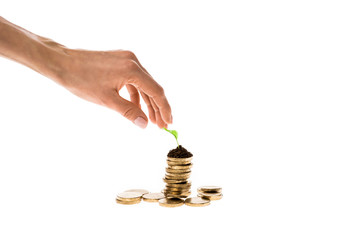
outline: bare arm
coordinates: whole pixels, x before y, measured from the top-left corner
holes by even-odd
[[[145,128],[149,119],[141,109],[140,102],[140,94],[147,105],[150,119],[152,122],[157,124],[160,128],[165,127],[172,122],[171,108],[165,96],[163,88],[157,83],[140,63],[137,58],[132,52],[120,50],[110,51],[93,51],[70,49],[49,39],[34,34],[20,27],[15,25],[0,17],[0,55],[8,58],[27,66],[36,71],[52,79],[78,96],[87,100],[110,108],[120,113],[125,117],[140,127]],[[119,90],[125,86],[130,94],[131,101],[128,101],[119,95]]]

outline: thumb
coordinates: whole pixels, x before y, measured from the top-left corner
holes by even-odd
[[[148,121],[147,117],[143,111],[136,105],[129,101],[123,98],[116,92],[107,97],[110,98],[106,102],[106,106],[120,113],[121,114],[136,125],[141,128],[146,128]]]

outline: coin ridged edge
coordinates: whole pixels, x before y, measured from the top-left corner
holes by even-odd
[[[165,207],[171,207],[169,208],[175,207],[179,207],[183,205],[184,204],[184,200],[183,200],[179,198],[165,198],[160,200],[159,201],[159,205]],[[174,199],[180,200],[182,201],[177,201],[177,203],[171,203],[165,202],[163,201],[176,200]]]
[[[216,186],[200,186],[202,187],[198,187],[197,190],[198,192],[205,193],[221,193],[222,191],[222,187]]]
[[[211,200],[211,201],[215,200],[219,200],[222,199],[223,196],[222,193],[221,193],[217,195],[208,195],[200,193],[199,192],[198,197],[200,197]]]
[[[210,205],[210,201],[211,202],[209,199],[205,199],[200,197],[197,197],[205,202],[199,203],[195,203],[191,202],[191,200],[197,198],[195,197],[190,197],[192,198],[187,198],[184,203],[185,203],[185,205],[193,207],[202,207]]]
[[[141,202],[141,199],[133,201],[121,201],[123,200],[116,199],[116,203],[126,205],[130,205],[137,204]]]

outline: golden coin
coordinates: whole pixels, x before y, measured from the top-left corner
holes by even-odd
[[[166,192],[167,191],[182,192],[189,191],[191,188],[192,187],[178,188],[165,187]]]
[[[222,198],[223,197],[222,193],[198,193],[198,197],[200,197],[211,200],[218,200]]]
[[[185,183],[187,182],[186,179],[171,179],[163,178],[163,181],[166,183],[174,184],[177,183]]]
[[[165,190],[164,188],[161,192],[165,194],[175,194],[173,195],[177,194],[178,195],[183,194],[187,194],[189,193],[190,195],[191,191],[190,189],[177,190],[173,190],[165,188]]]
[[[180,174],[189,173],[192,171],[189,169],[172,169],[167,167],[166,170],[167,173]]]
[[[165,195],[162,193],[147,193],[142,196],[143,200],[147,202],[157,202],[161,199],[165,198]]]
[[[188,198],[185,200],[185,204],[189,206],[197,207],[208,206],[210,204],[210,200],[199,197],[191,197],[193,198]]]
[[[168,172],[165,176],[165,178],[169,179],[178,180],[185,180],[189,178],[190,176],[190,174],[168,174]]]
[[[189,197],[190,195],[191,194],[181,195],[167,194],[165,194],[166,197],[171,198],[176,198],[185,199]]]
[[[165,188],[165,189],[175,191],[182,191],[191,189],[191,186],[176,187],[171,187],[166,185]]]
[[[184,200],[183,200],[179,198],[164,198],[159,200],[159,205],[165,207],[178,207],[183,205],[184,204]]]
[[[187,190],[183,191],[176,191],[164,190],[163,192],[166,196],[169,195],[185,196],[189,196],[191,193],[192,192]]]
[[[203,187],[199,187],[197,190],[198,192],[203,193],[220,193],[222,192],[222,188],[218,186],[201,186]]]
[[[179,162],[191,161],[193,157],[183,158],[179,158],[167,157],[167,159],[168,161]]]
[[[136,204],[141,202],[141,199],[130,201],[125,201],[117,199],[116,198],[116,203],[127,205],[129,205]]]
[[[169,193],[164,192],[164,193],[166,197],[175,198],[186,198],[191,195],[191,192],[183,193],[179,194],[175,194]]]
[[[149,193],[150,192],[144,189],[131,189],[129,190],[124,191],[127,192],[137,192],[143,194]]]
[[[191,161],[187,161],[179,162],[171,161],[167,160],[167,164],[170,166],[185,166],[191,163]]]
[[[191,187],[191,183],[189,180],[188,182],[182,183],[166,183],[166,187],[175,188],[182,188]]]
[[[117,199],[120,201],[132,201],[141,200],[141,198],[143,194],[138,192],[122,192],[117,195]]]
[[[187,169],[191,169],[193,164],[191,162],[190,164],[180,165],[172,165],[167,167],[170,169],[177,169],[182,170]]]

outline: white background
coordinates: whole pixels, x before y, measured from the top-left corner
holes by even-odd
[[[125,49],[133,51],[145,67],[163,87],[173,110],[174,124],[168,128],[178,130],[180,143],[194,154],[192,175],[193,193],[200,185],[219,185],[223,187],[224,198],[204,208],[183,207],[170,209],[146,202],[131,207],[115,204],[116,193],[131,188],[142,188],[159,192],[164,186],[162,179],[165,173],[166,153],[177,145],[172,136],[152,124],[145,130],[140,129],[114,111],[87,102],[73,95],[50,80],[27,68],[4,58],[0,60],[0,239],[176,239],[360,239],[360,169],[359,164],[360,124],[360,70],[359,6],[353,1],[207,1],[26,1],[1,1],[0,8],[3,17],[37,34],[51,38],[69,47],[96,50]]]

